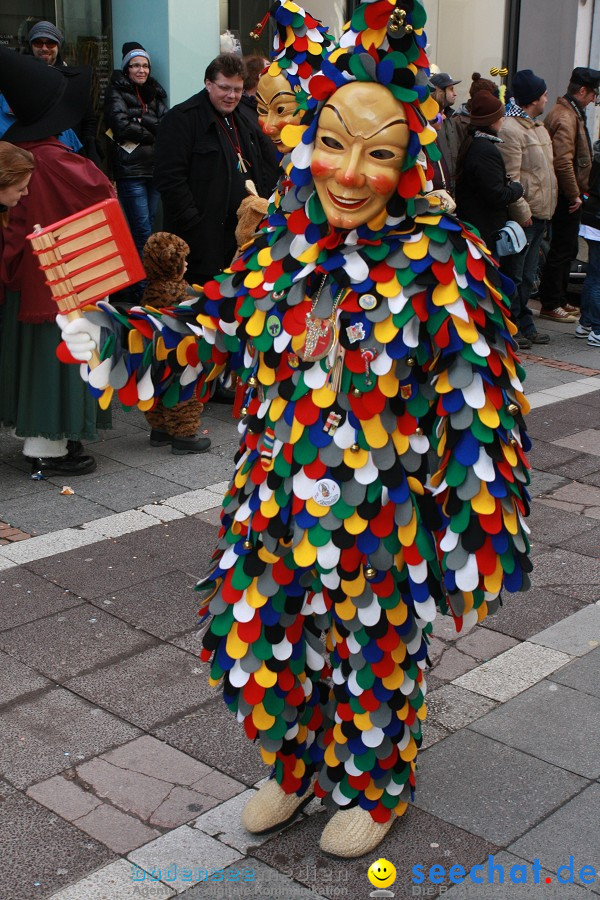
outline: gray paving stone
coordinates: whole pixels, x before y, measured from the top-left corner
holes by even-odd
[[[523,642],[456,679],[455,683],[462,687],[498,701],[505,701],[525,690],[568,662],[570,658],[567,654],[527,642]]]
[[[132,625],[141,627],[149,633],[166,640],[178,635],[194,626],[198,618],[199,598],[194,589],[196,579],[187,573],[179,571],[172,571],[153,579],[93,599],[93,603]],[[197,644],[197,653],[201,648]]]
[[[212,694],[205,668],[201,668],[195,658],[174,646],[161,645],[149,649],[102,669],[67,681],[65,686],[142,728],[149,730],[177,717],[193,711]]]
[[[172,569],[172,559],[146,553],[140,547],[146,534],[155,529],[151,528],[135,535],[131,547],[123,537],[119,541],[107,540],[98,542],[86,547],[28,563],[28,569],[47,578],[51,581],[86,598],[92,598],[105,595],[109,592],[140,583],[144,579],[149,579]],[[158,524],[155,528],[164,528]]]
[[[584,779],[491,739],[472,730],[481,719],[437,744],[420,754],[418,793],[415,801],[418,807],[491,842],[504,846],[572,796],[585,785]]]
[[[597,529],[598,524],[597,520],[556,509],[551,509],[533,500],[531,507],[531,515],[526,522],[531,530],[531,537],[534,541],[546,543],[553,546],[573,536],[579,535],[588,530]]]
[[[107,505],[93,502],[77,494],[70,496],[61,496],[59,487],[55,486],[54,490],[44,490],[38,494],[4,501],[2,507],[2,517],[13,525],[30,534],[43,534],[55,531],[58,521],[62,528],[77,526],[93,519],[105,516],[110,511]],[[68,479],[62,483],[69,483]]]
[[[28,693],[52,686],[49,681],[27,666],[19,662],[6,653],[0,652],[0,706],[8,703]]]
[[[583,560],[574,580],[585,582],[587,581],[587,571],[592,561],[596,561],[600,550],[600,526],[595,529],[587,530],[583,534],[561,541],[560,545],[563,549],[581,554],[589,558]],[[598,513],[600,518],[600,507],[588,508],[590,515]]]
[[[58,893],[53,895],[52,900],[131,900],[136,897],[144,900],[144,891],[146,895],[145,900],[167,900],[175,896],[175,892],[159,882],[148,882],[147,890],[142,882],[135,883],[132,876],[137,867],[122,858],[102,868]],[[141,879],[141,869],[137,875]]]
[[[284,874],[256,859],[248,859],[225,868],[222,882],[208,882],[199,884],[184,893],[185,900],[222,900],[223,896],[244,900],[291,900],[325,900],[322,896],[294,881]],[[227,889],[229,893],[223,893]]]
[[[66,770],[77,762],[105,751],[138,735],[138,730],[102,709],[93,706],[74,694],[61,688],[56,688],[3,711],[0,733],[0,769],[6,779],[17,787],[23,788]]]
[[[241,793],[198,817],[193,824],[194,828],[209,835],[217,838],[222,842],[236,849],[245,856],[250,848],[259,846],[271,838],[271,835],[256,835],[249,832],[242,826],[241,821],[242,811],[250,798],[255,792],[252,788]]]
[[[536,497],[550,493],[566,483],[567,479],[563,476],[534,469],[531,472],[531,483],[528,489],[531,496]]]
[[[428,694],[427,698],[428,718],[425,728],[426,733],[430,724],[430,719],[453,732],[465,727],[476,719],[484,715],[496,707],[496,702],[488,698],[464,689],[454,684],[448,684]]]
[[[396,822],[383,841],[373,853],[356,859],[344,860],[326,856],[319,850],[319,840],[327,817],[320,814],[304,818],[292,828],[276,836],[250,853],[298,881],[325,895],[336,886],[347,891],[346,898],[368,897],[372,887],[367,878],[367,868],[378,856],[392,861],[397,871],[397,878],[392,889],[398,899],[412,897],[412,867],[421,862],[427,872],[431,865],[440,864],[446,867],[459,863],[469,867],[498,849],[480,837],[462,830],[411,805],[405,815]]]
[[[595,868],[596,876],[591,889],[596,894],[600,893],[599,861],[600,857],[600,830],[597,826],[600,803],[600,784],[593,784],[526,834],[512,844],[508,849],[517,855],[529,860],[538,857],[545,868],[557,872],[559,866],[568,865],[573,855],[574,884],[582,884],[579,874],[582,867],[589,864]],[[571,876],[568,871],[561,872],[563,879],[567,879]],[[589,878],[589,873],[583,873]],[[565,889],[570,892],[570,887]]]
[[[78,596],[23,568],[23,566],[4,573],[0,573],[0,632],[80,604],[81,600]]]
[[[532,587],[546,587],[555,592],[561,592],[578,599],[583,599],[587,595],[590,600],[595,593],[594,599],[600,598],[600,559],[592,559],[584,555],[560,548],[555,548],[548,553],[537,556],[534,570],[531,575]]]
[[[114,859],[114,854],[107,848],[26,796],[0,783],[0,833],[2,837],[2,857],[6,864],[2,865],[2,896],[8,900],[30,900],[49,896],[75,880],[79,879]]]
[[[596,649],[579,659],[575,660],[551,675],[550,680],[589,694],[600,697],[600,649]]]
[[[530,642],[563,651],[572,656],[582,656],[600,645],[600,606],[598,602],[584,608],[531,637]]]
[[[0,634],[0,647],[13,656],[55,680],[67,678],[100,665],[104,666],[125,655],[133,654],[155,643],[152,637],[131,627],[125,623],[90,604],[86,603],[33,623],[26,624]]]
[[[68,821],[72,822],[86,815],[101,804],[100,799],[63,775],[56,775],[44,781],[29,787],[26,794],[42,805],[55,812]]]
[[[45,491],[53,491],[55,487],[46,481],[36,482],[27,477],[25,473],[3,463],[0,463],[0,502],[33,495],[38,496]]]
[[[527,418],[527,427],[530,434],[534,439],[548,440],[549,436],[553,440],[573,434],[581,430],[582,426],[586,421],[590,411],[580,405],[579,400],[570,400],[556,403],[531,412]]]
[[[501,872],[488,869],[489,858],[483,861],[483,868],[474,872],[475,877],[484,879],[482,884],[473,883],[467,872],[464,884],[451,887],[445,894],[453,900],[479,900],[483,897],[500,900],[514,897],[520,900],[538,900],[542,897],[546,900],[566,900],[566,889],[570,900],[589,900],[590,894],[582,888],[571,884],[568,889],[557,882],[556,871],[540,868],[537,877],[532,863],[504,851],[494,856],[491,866],[498,865],[503,867],[503,883],[499,882]],[[496,880],[491,883],[491,876]]]
[[[600,456],[600,430],[593,429],[585,429],[569,436],[556,439],[553,443],[560,446],[597,456]]]
[[[435,664],[434,669],[436,678],[444,682],[452,681],[456,678],[468,672],[477,665],[477,661],[472,657],[460,652],[455,646],[449,645],[441,654]]]
[[[485,630],[476,628],[464,637],[459,638],[456,643],[456,647],[459,651],[468,655],[479,661],[484,661],[492,658],[516,645],[517,641],[512,638],[495,631]]]
[[[545,588],[531,588],[528,592],[515,594],[504,593],[503,598],[503,606],[496,614],[488,616],[482,624],[483,628],[500,632],[521,640],[526,640],[546,627],[559,621],[581,608],[583,601]]]
[[[129,548],[132,554],[142,552],[158,563],[164,563],[166,567],[159,572],[160,576],[175,569],[189,573],[194,579],[198,579],[208,571],[217,536],[217,529],[193,516],[186,517],[148,529],[141,533],[123,536],[119,541],[119,546],[124,549]],[[219,506],[221,502],[213,492],[205,491],[207,496],[213,498],[210,502]],[[186,623],[181,622],[181,630],[195,623],[196,617],[194,613],[194,619]],[[178,560],[176,567],[171,563],[174,559]]]
[[[555,682],[546,680],[471,724],[470,728],[554,765],[587,778],[597,778],[600,774],[600,757],[598,753],[600,742],[600,699]],[[565,727],[559,726],[562,720]]]
[[[187,489],[183,484],[178,484],[169,480],[165,477],[160,478],[146,471],[140,471],[134,468],[129,468],[117,473],[107,475],[99,481],[90,481],[79,487],[79,493],[91,501],[100,502],[117,512],[128,510],[156,500],[161,500],[168,496],[184,493]]]
[[[227,709],[222,699],[218,697],[204,704],[197,712],[179,719],[154,731],[156,737],[211,766],[250,786],[269,773],[260,756],[258,748],[246,738],[242,727]]]
[[[211,452],[200,454],[189,454],[185,456],[174,456],[170,453],[166,460],[144,466],[144,471],[184,486],[188,489],[205,488],[209,485],[229,478],[232,471],[232,460],[215,456]],[[210,440],[214,440],[213,434],[209,434]]]
[[[241,853],[188,826],[184,825],[131,852],[127,859],[149,872],[161,869],[162,879],[178,893],[180,893],[207,876],[200,873],[213,872],[244,860]],[[168,879],[166,874],[176,864],[176,878]],[[190,873],[189,877],[184,876],[186,869]]]

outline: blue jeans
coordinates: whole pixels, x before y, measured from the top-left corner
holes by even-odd
[[[588,265],[581,297],[581,325],[590,326],[596,334],[600,334],[600,241],[585,239],[588,246]]]
[[[131,178],[117,179],[116,183],[119,200],[127,218],[135,245],[141,258],[145,244],[152,232],[159,199],[159,192],[154,188],[151,176],[147,178],[141,177],[139,178]]]
[[[536,330],[532,314],[529,308],[528,303],[536,277],[539,263],[539,252],[548,221],[534,218],[532,224],[524,229],[527,238],[528,244],[521,253],[502,258],[501,265],[502,271],[515,282],[515,289],[511,298],[511,311],[512,317],[520,332],[524,335],[532,333]]]

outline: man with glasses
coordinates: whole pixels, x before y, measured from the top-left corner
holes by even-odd
[[[558,202],[552,221],[552,243],[542,273],[539,292],[542,307],[540,318],[565,323],[575,323],[578,318],[578,309],[566,302],[571,261],[577,257],[579,229],[583,196],[588,187],[592,159],[591,142],[587,128],[585,108],[595,102],[600,84],[600,71],[586,67],[576,67],[572,73],[566,94],[558,99],[544,121],[552,140],[555,171],[558,183]]]
[[[235,228],[237,223],[237,210],[246,193],[245,182],[251,178],[261,196],[268,197],[276,184],[278,171],[274,164],[271,145],[247,110],[239,105],[243,90],[245,71],[242,59],[232,54],[223,54],[210,63],[205,72],[204,89],[172,109],[163,119],[158,130],[155,157],[155,183],[163,198],[164,228],[176,234],[188,243],[190,250],[186,278],[192,283],[203,284],[231,263],[236,250]]]

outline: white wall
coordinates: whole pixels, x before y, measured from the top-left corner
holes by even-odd
[[[143,7],[131,0],[112,0],[113,42],[115,65],[120,63],[122,44],[126,41],[139,40],[149,53],[152,61],[152,73],[166,89],[170,107],[184,100],[204,87],[204,71],[207,65],[219,52],[219,0],[144,0]]]
[[[459,103],[467,100],[473,72],[477,71],[484,77],[490,78],[489,69],[494,66],[501,68],[505,62],[502,55],[504,42],[506,0],[423,0],[428,17],[426,28],[429,45],[429,61],[436,64],[441,71],[449,72],[454,79],[460,79],[462,83],[456,87]],[[499,77],[492,79],[499,83]]]

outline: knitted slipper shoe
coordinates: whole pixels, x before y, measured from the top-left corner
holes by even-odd
[[[331,818],[323,831],[320,842],[320,847],[323,852],[332,856],[344,858],[360,857],[374,850],[381,842],[387,834],[398,817],[394,812],[386,823],[375,822],[368,811],[357,806],[347,810],[340,810]]]
[[[300,797],[295,794],[286,794],[281,787],[275,780],[272,779],[262,785],[256,793],[248,800],[242,814],[242,824],[247,831],[259,835],[268,833],[282,828],[293,820],[314,797],[312,787]]]

